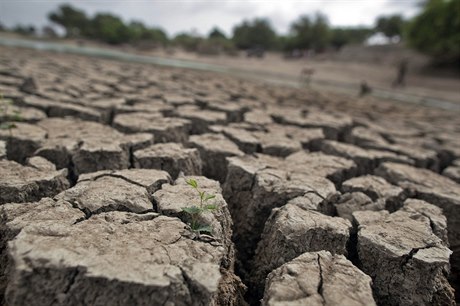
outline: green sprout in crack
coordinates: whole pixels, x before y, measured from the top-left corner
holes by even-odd
[[[199,205],[195,205],[187,207],[183,207],[182,210],[190,216],[190,228],[199,235],[201,233],[207,233],[212,234],[212,227],[209,225],[203,224],[199,222],[200,218],[203,213],[215,211],[217,209],[217,205],[208,202],[216,197],[214,194],[209,194],[204,191],[200,190],[197,181],[193,179],[190,179],[185,182],[194,189],[198,193],[200,201]]]
[[[4,130],[8,129],[11,137],[12,133],[12,129],[17,127],[15,123],[15,122],[22,121],[22,117],[20,111],[18,110],[13,110],[12,116],[9,112],[9,107],[13,104],[11,99],[4,99],[3,95],[1,93],[0,95],[0,108],[1,118],[2,116],[5,122],[0,122],[0,130]]]

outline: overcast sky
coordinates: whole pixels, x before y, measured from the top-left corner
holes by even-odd
[[[290,0],[266,0],[262,1],[250,0],[127,0],[70,0],[66,1],[44,0],[0,0],[0,22],[8,27],[19,23],[24,24],[32,24],[40,27],[47,24],[47,14],[56,8],[62,3],[66,2],[84,10],[87,14],[92,15],[98,12],[108,12],[121,16],[125,21],[139,20],[150,26],[159,26],[171,34],[194,29],[201,34],[207,34],[213,26],[218,26],[227,34],[231,33],[233,26],[242,20],[257,17],[268,17],[278,33],[287,33],[290,23],[301,15],[314,13],[320,11],[327,15],[331,24],[337,26],[373,25],[376,17],[380,15],[399,13],[407,17],[413,16],[417,11],[417,0]]]

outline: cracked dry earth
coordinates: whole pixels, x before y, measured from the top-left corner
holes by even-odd
[[[0,92],[14,103],[0,117],[5,123],[19,110],[22,119],[12,130],[0,130],[0,305],[298,305],[455,305],[455,290],[460,283],[460,124],[457,113],[366,98],[348,98],[242,80],[209,73],[2,47],[0,51]],[[203,190],[216,196],[217,211],[200,216],[202,222],[212,226],[212,235],[196,235],[188,226],[190,221],[181,208],[197,203],[196,193],[185,183],[188,176],[196,179]]]

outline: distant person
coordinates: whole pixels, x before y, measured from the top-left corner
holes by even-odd
[[[368,95],[372,92],[372,88],[368,85],[366,81],[362,81],[360,85],[360,91],[359,96],[362,97]]]
[[[397,76],[394,82],[393,83],[393,87],[402,86],[400,87],[405,86],[405,79],[407,72],[408,65],[408,61],[407,59],[403,59],[398,65],[398,69]]]

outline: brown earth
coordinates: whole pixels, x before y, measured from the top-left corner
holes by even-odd
[[[20,115],[22,121],[0,132],[0,303],[8,305],[251,305],[301,305],[455,305],[454,288],[459,288],[460,266],[460,125],[458,112],[398,103],[370,97],[357,98],[307,89],[296,89],[206,72],[113,61],[64,54],[0,47],[0,92],[14,103],[0,115],[2,125]],[[202,191],[216,196],[209,201],[218,208],[199,215],[197,220],[212,231],[200,233],[192,228],[192,217],[181,208],[199,205],[199,196],[185,181],[194,177]]]

